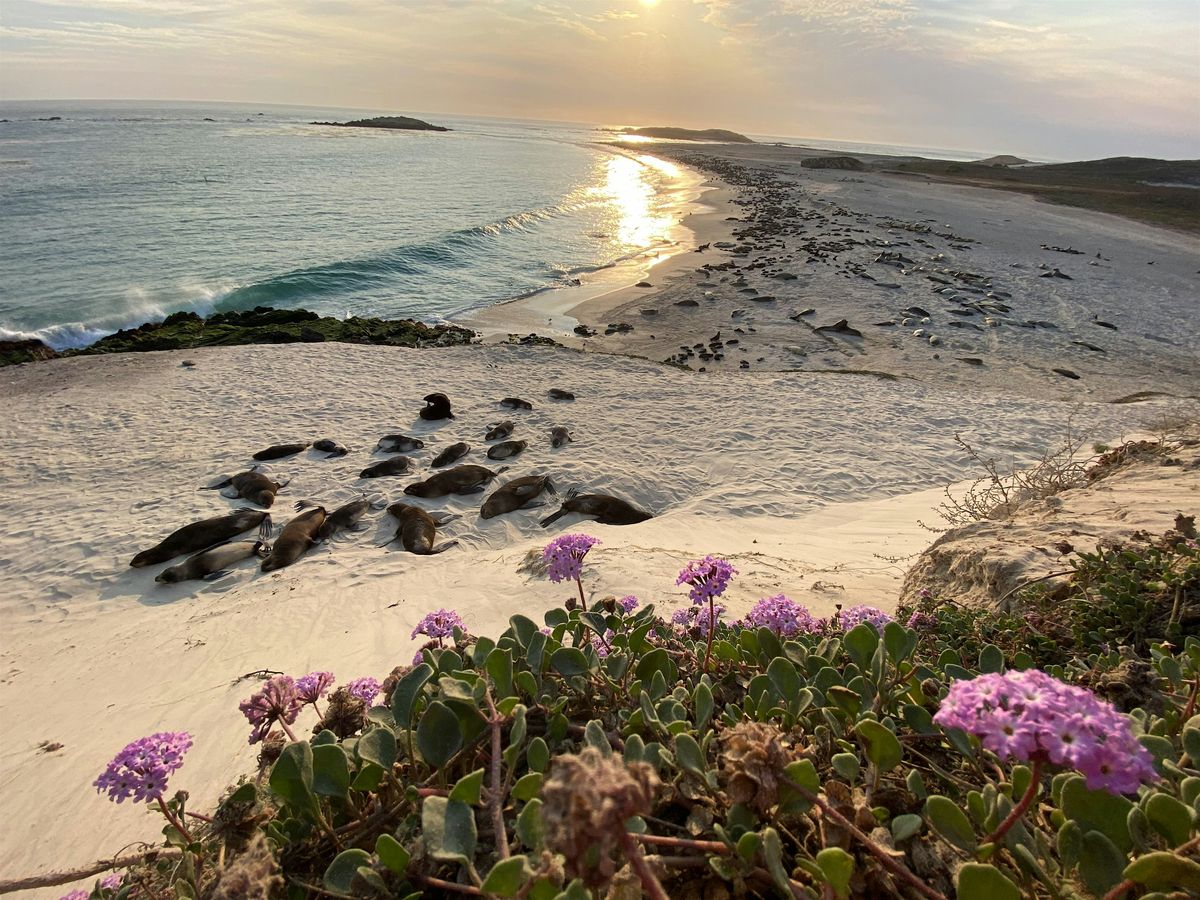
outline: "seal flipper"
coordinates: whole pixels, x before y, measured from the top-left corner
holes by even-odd
[[[459,540],[451,540],[429,550],[429,555],[441,553],[459,544]]]
[[[261,543],[266,547],[268,554],[270,549],[270,542],[273,535],[273,523],[270,514],[265,514],[259,525],[259,535]]]
[[[232,485],[232,476],[224,476],[223,478],[211,484],[202,487],[196,490],[216,490],[226,488]]]
[[[462,518],[461,514],[443,514],[440,519],[435,519],[436,526],[440,527],[452,521]]]
[[[543,507],[546,505],[544,501],[531,501],[523,504],[518,508],[526,510]]]
[[[565,505],[556,512],[544,519],[540,523],[541,527],[545,528],[567,514],[568,512]]]
[[[240,493],[235,489],[231,485],[220,490],[220,495],[228,499],[237,499],[240,497]]]
[[[202,580],[209,581],[215,581],[225,577],[231,574],[231,570],[226,569],[217,570],[202,577]]]

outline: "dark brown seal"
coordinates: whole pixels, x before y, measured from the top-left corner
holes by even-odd
[[[444,393],[431,393],[423,398],[427,405],[419,411],[419,417],[425,420],[432,421],[454,418],[449,399]]]
[[[519,398],[509,397],[499,401],[500,405],[511,409],[532,410],[533,406],[531,402]]]
[[[406,474],[411,474],[411,458],[404,456],[396,456],[363,469],[360,473],[360,478],[373,478]]]
[[[562,401],[575,401],[575,395],[569,391],[557,388],[552,388],[547,392],[550,399]]]
[[[506,467],[494,471],[478,465],[466,464],[435,474],[424,481],[405,486],[405,494],[426,498],[435,498],[453,494],[470,494],[482,492],[486,483],[499,475]]]
[[[439,468],[457,461],[467,454],[470,450],[470,445],[464,442],[457,442],[444,449],[433,460],[431,464],[432,468]]]
[[[287,485],[288,481],[276,482],[260,472],[252,469],[227,478],[201,489],[205,490],[220,489],[223,496],[232,499],[245,499],[256,505],[268,508],[272,505],[279,490]]]
[[[485,435],[485,440],[489,441],[507,438],[512,434],[515,427],[514,422],[506,420],[502,422],[489,425],[488,430]]]
[[[274,445],[271,446],[254,454],[252,458],[259,461],[265,461],[278,459],[297,454],[308,448],[311,444],[308,442]]]
[[[350,451],[346,447],[338,442],[331,439],[325,438],[317,441],[313,443],[313,449],[318,451],[327,453],[327,458],[334,458],[346,455]]]
[[[398,540],[402,543],[405,550],[418,555],[429,555],[443,552],[453,546],[458,545],[458,541],[449,541],[435,548],[434,543],[438,527],[459,517],[455,515],[443,515],[436,518],[424,509],[414,505],[402,503],[393,503],[388,508],[388,512],[400,521],[394,537],[388,544]]]
[[[154,579],[159,583],[177,583],[189,580],[215,580],[228,574],[228,567],[242,560],[254,557],[265,557],[269,552],[269,544],[262,540],[225,543],[197,553],[183,562],[165,569]]]
[[[530,475],[517,478],[502,486],[487,498],[481,508],[481,518],[487,519],[523,508],[534,508],[545,504],[533,501],[545,490],[555,491],[548,475]]]
[[[377,501],[373,501],[365,495],[344,504],[327,515],[318,535],[318,539],[322,541],[329,539],[338,531],[351,529],[362,530],[356,526],[370,508],[380,508],[387,500],[380,499],[382,495],[376,495]],[[314,507],[318,505],[307,501],[301,501],[294,506],[298,510]]]
[[[422,440],[401,434],[390,434],[383,437],[377,442],[377,449],[386,452],[410,452],[414,450],[423,449],[425,445]]]
[[[487,453],[488,459],[501,460],[517,456],[527,448],[529,442],[522,440],[515,441],[504,441],[489,448]]]
[[[560,448],[566,444],[573,441],[569,431],[566,426],[555,426],[550,429],[551,442],[552,447],[556,449]]]
[[[177,556],[206,549],[257,527],[265,531],[264,540],[270,537],[271,519],[269,514],[260,510],[240,509],[232,513],[195,522],[174,531],[154,547],[139,553],[131,560],[130,566],[139,568],[164,562]]]
[[[279,537],[274,543],[270,553],[261,565],[261,571],[268,572],[291,565],[303,556],[317,541],[327,516],[325,508],[318,506],[301,513],[289,521],[284,527]]]
[[[610,525],[628,525],[635,524],[651,519],[653,515],[637,508],[624,500],[607,494],[580,494],[568,496],[558,511],[540,522],[542,527],[548,526],[563,516],[573,512],[596,517],[596,521]]]

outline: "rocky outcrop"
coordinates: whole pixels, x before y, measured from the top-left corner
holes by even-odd
[[[646,127],[622,129],[621,133],[637,136],[670,140],[683,140],[722,143],[756,143],[752,139],[739,133],[722,129],[708,129],[700,130],[666,126],[652,126]]]
[[[59,354],[41,341],[37,339],[26,339],[22,340],[0,340],[0,367],[34,361],[56,358]]]
[[[404,116],[382,116],[345,122],[313,122],[309,124],[342,127],[372,128],[398,130],[418,130],[442,132],[451,131],[447,127],[435,125],[415,118]]]
[[[820,169],[830,169],[850,171],[863,171],[867,168],[861,161],[853,157],[845,156],[827,156],[802,159],[801,166],[805,168]]]

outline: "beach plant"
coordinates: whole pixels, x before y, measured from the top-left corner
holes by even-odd
[[[547,574],[551,581],[557,583],[572,579],[577,585],[580,608],[586,611],[587,607],[582,584],[582,568],[584,559],[592,547],[600,543],[598,539],[585,534],[565,534],[553,540],[544,548],[543,557],[548,565]]]

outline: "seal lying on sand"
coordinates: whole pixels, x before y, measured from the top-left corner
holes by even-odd
[[[159,583],[177,583],[189,580],[215,580],[228,574],[228,567],[242,560],[254,557],[265,557],[270,551],[269,544],[262,540],[225,543],[200,552],[190,557],[182,563],[164,569],[154,580]]]
[[[346,455],[350,451],[345,446],[331,439],[321,439],[313,443],[313,449],[319,451],[324,452],[328,454],[326,458],[334,458]]]
[[[551,441],[552,447],[556,449],[560,448],[569,442],[574,442],[567,427],[563,426],[553,426],[550,431]]]
[[[399,540],[407,551],[420,555],[427,555],[440,553],[459,543],[455,540],[447,542],[435,548],[434,544],[437,528],[449,521],[460,517],[456,515],[441,515],[436,518],[425,510],[417,506],[398,502],[390,505],[386,510],[399,520],[399,525],[393,538],[385,546]]]
[[[411,458],[404,456],[396,456],[363,469],[360,473],[360,478],[373,478],[406,474],[410,474],[411,466]]]
[[[386,452],[410,452],[414,450],[423,449],[425,445],[422,440],[401,434],[390,434],[383,437],[377,442],[377,449]]]
[[[327,516],[325,508],[317,506],[299,514],[287,523],[261,566],[261,570],[265,572],[276,570],[293,564],[316,543]]]
[[[365,495],[344,504],[327,515],[318,535],[318,539],[322,541],[329,539],[340,530],[362,530],[356,526],[369,509],[382,507],[387,501],[377,494],[373,500]],[[308,501],[299,501],[294,505],[297,511],[318,506],[318,504]]]
[[[558,511],[541,521],[541,526],[545,528],[566,514],[574,512],[595,517],[596,521],[610,525],[627,525],[636,524],[654,518],[652,514],[643,511],[621,499],[607,494],[570,494]]]
[[[488,459],[499,460],[517,456],[527,448],[529,442],[522,440],[515,441],[504,441],[489,448],[487,453]]]
[[[454,417],[451,411],[451,405],[448,397],[442,393],[431,393],[423,398],[427,405],[419,413],[420,418],[430,421],[440,420]]]
[[[256,505],[268,508],[273,504],[277,492],[287,485],[289,481],[275,482],[262,473],[252,469],[221,480],[200,490],[209,490],[220,489],[222,495],[230,499],[245,499]]]
[[[451,494],[458,494],[462,495],[482,492],[486,483],[496,477],[508,467],[502,467],[495,471],[474,464],[465,464],[433,475],[424,481],[407,485],[404,492],[409,495],[426,498],[436,498]]]
[[[260,510],[240,509],[232,513],[195,522],[174,531],[153,548],[138,553],[130,562],[131,567],[139,568],[164,562],[177,556],[206,549],[257,527],[263,532],[263,540],[269,540],[271,532],[271,518],[269,514]]]
[[[548,392],[549,399],[564,401],[571,401],[575,400],[575,396],[572,392],[557,388],[551,388]]]
[[[501,439],[509,437],[512,433],[515,427],[514,422],[506,420],[502,422],[489,425],[488,430],[485,436],[485,440],[489,441]]]
[[[509,397],[499,401],[500,405],[511,409],[532,410],[534,406],[530,402],[519,398]]]
[[[254,454],[252,458],[259,461],[273,460],[297,454],[310,447],[310,442],[303,442],[301,443],[296,443],[273,445]]]
[[[530,475],[517,478],[504,485],[487,498],[481,508],[480,518],[487,519],[523,508],[534,508],[545,504],[532,502],[545,490],[555,492],[548,475]]]
[[[432,468],[438,468],[457,461],[467,454],[470,450],[470,445],[464,442],[457,442],[444,449],[435,457],[431,463]]]

